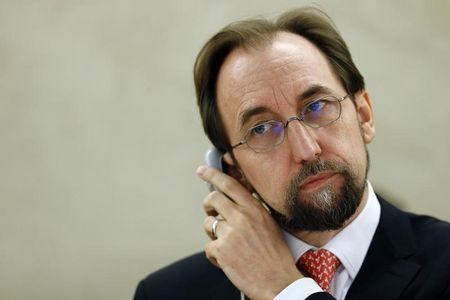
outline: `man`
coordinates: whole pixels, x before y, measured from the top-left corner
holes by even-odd
[[[205,247],[205,252],[187,258],[152,274],[139,284],[134,299],[238,299],[241,292],[251,299],[450,299],[450,224],[430,217],[413,215],[400,211],[375,194],[367,178],[369,158],[366,146],[376,136],[371,98],[343,40],[326,15],[316,9],[303,8],[286,12],[274,22],[263,20],[251,20],[234,23],[226,27],[208,41],[197,58],[194,74],[199,107],[205,131],[211,141],[223,154],[225,172],[203,166],[197,169],[198,176],[218,188],[204,199],[204,207],[207,214],[204,225],[211,240]]]

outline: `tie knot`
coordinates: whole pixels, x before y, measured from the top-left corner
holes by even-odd
[[[303,254],[297,262],[297,267],[306,275],[310,277],[318,283],[325,291],[329,292],[330,283],[337,269],[341,264],[338,258],[331,252],[325,249],[321,249],[314,251],[310,250]]]

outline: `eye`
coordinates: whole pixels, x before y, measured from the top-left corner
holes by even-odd
[[[252,128],[250,132],[254,135],[263,135],[267,133],[272,127],[272,124],[270,123],[262,123]]]
[[[322,100],[318,100],[311,103],[305,108],[305,113],[315,112],[319,112],[319,111],[323,110],[323,109],[327,103],[327,102],[328,101],[320,99]]]

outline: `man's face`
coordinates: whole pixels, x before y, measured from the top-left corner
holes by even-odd
[[[308,214],[320,219],[321,214],[335,215],[336,208],[346,211],[348,219],[349,210],[346,196],[351,194],[353,203],[351,215],[360,203],[365,184],[366,169],[368,164],[365,145],[373,139],[374,132],[371,103],[367,93],[363,92],[356,95],[355,104],[349,99],[341,102],[342,110],[340,118],[328,126],[317,128],[311,128],[298,121],[289,122],[284,143],[267,152],[256,153],[245,144],[234,149],[234,155],[241,170],[248,182],[275,212],[275,218],[287,227],[292,226],[296,229],[313,230],[336,229],[336,224],[326,227],[296,222],[294,215],[308,208]],[[229,54],[220,71],[217,82],[217,102],[222,119],[231,144],[235,144],[242,140],[250,128],[264,121],[273,120],[285,122],[291,117],[299,114],[306,104],[323,96],[345,97],[346,92],[338,78],[333,72],[325,56],[310,42],[299,36],[285,32],[277,34],[272,43],[257,50],[236,49]],[[243,122],[242,116],[250,111],[253,113]]]

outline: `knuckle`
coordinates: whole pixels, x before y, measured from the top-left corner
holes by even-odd
[[[208,227],[210,223],[210,218],[209,216],[205,218],[203,224],[203,225],[205,229],[208,228]]]
[[[204,176],[210,179],[208,180],[213,182],[217,180],[218,174],[219,174],[217,169],[210,167],[210,169],[209,167],[205,173],[206,176]]]
[[[212,200],[217,199],[222,193],[216,190],[214,191],[213,191],[209,194],[211,199]]]
[[[202,205],[205,211],[206,211],[206,209],[210,206],[209,203],[208,196],[204,198],[203,201]]]
[[[204,207],[208,205],[209,199],[209,193],[207,196],[203,198],[203,203],[202,203]]]
[[[213,191],[210,193],[204,198],[203,203],[205,205],[211,205],[212,202],[217,198],[218,194],[221,194],[217,191]]]
[[[203,176],[206,178],[211,178],[213,175],[214,169],[210,167],[209,167],[204,171]]]
[[[212,251],[211,247],[212,249],[211,243],[207,243],[204,247],[204,250],[207,257],[210,258],[212,255]]]
[[[222,184],[224,190],[228,191],[233,190],[234,184],[234,182],[230,179],[226,180],[224,180]]]

